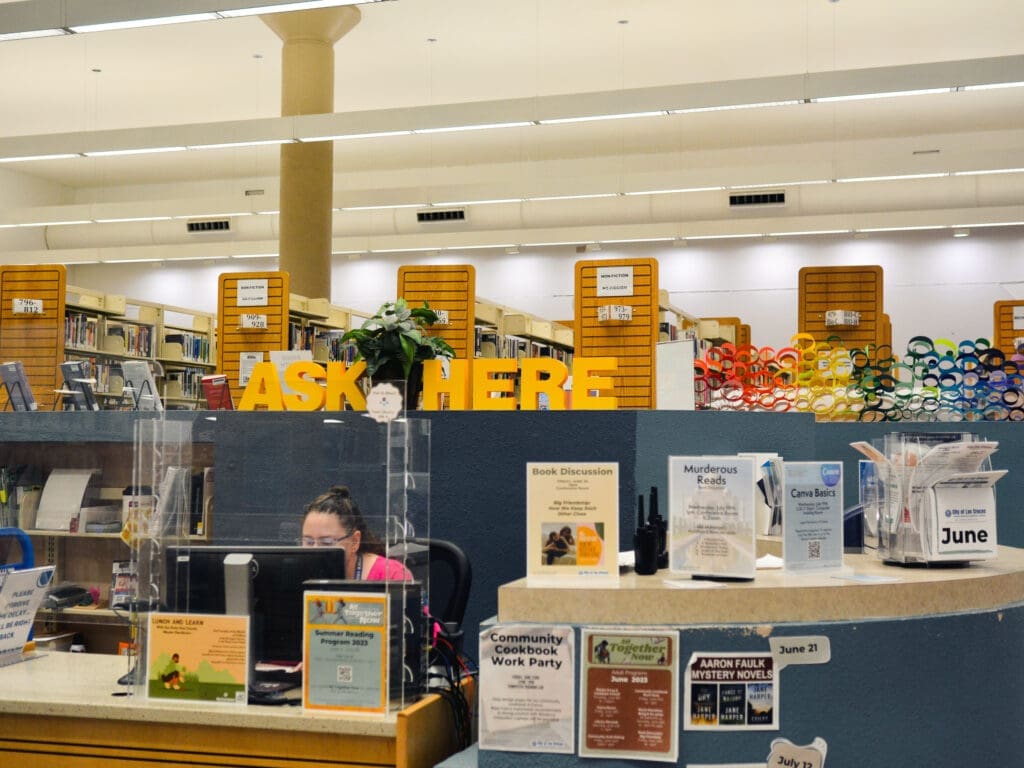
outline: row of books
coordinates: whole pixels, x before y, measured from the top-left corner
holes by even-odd
[[[553,357],[568,365],[572,362],[572,352],[564,348],[547,344],[541,341],[510,335],[499,335],[495,329],[484,326],[477,326],[475,330],[474,347],[475,356],[487,358],[509,358],[518,359],[534,357]]]
[[[72,347],[82,349],[96,349],[98,334],[98,319],[94,316],[72,312],[67,312],[64,319],[64,342],[66,347]]]
[[[164,379],[164,390],[163,394],[165,399],[171,398],[198,399],[202,394],[202,379],[207,370],[201,368],[187,367],[182,369],[167,370]]]
[[[103,350],[110,352],[138,357],[150,357],[152,350],[152,330],[150,326],[131,323],[108,323],[105,328],[105,336]]]
[[[181,331],[164,334],[161,350],[161,357],[190,362],[210,363],[210,341],[207,335]]]

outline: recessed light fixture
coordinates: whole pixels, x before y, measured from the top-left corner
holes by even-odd
[[[970,234],[970,229],[963,227],[958,227],[953,229],[952,233],[954,238],[959,238],[968,237]]]

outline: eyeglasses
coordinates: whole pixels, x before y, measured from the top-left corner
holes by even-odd
[[[333,547],[346,540],[352,537],[356,531],[354,530],[341,537],[319,537],[303,536],[301,539],[301,545],[304,547]]]

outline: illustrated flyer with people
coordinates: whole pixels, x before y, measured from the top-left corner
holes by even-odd
[[[565,578],[618,580],[618,464],[597,462],[553,463],[532,462],[527,464],[526,482],[527,486],[528,552],[527,575],[532,580],[561,580]]]
[[[200,700],[246,704],[247,700],[249,617],[242,616],[171,613],[153,613],[149,618],[146,692],[150,698],[190,701]]]

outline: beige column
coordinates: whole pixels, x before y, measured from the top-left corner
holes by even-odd
[[[281,146],[279,268],[289,273],[291,292],[313,297],[330,297],[330,270],[332,245],[333,141],[308,144],[290,144]],[[361,14],[355,6],[332,8],[266,15],[261,18],[282,40],[282,116],[334,112],[334,44],[360,21]]]

